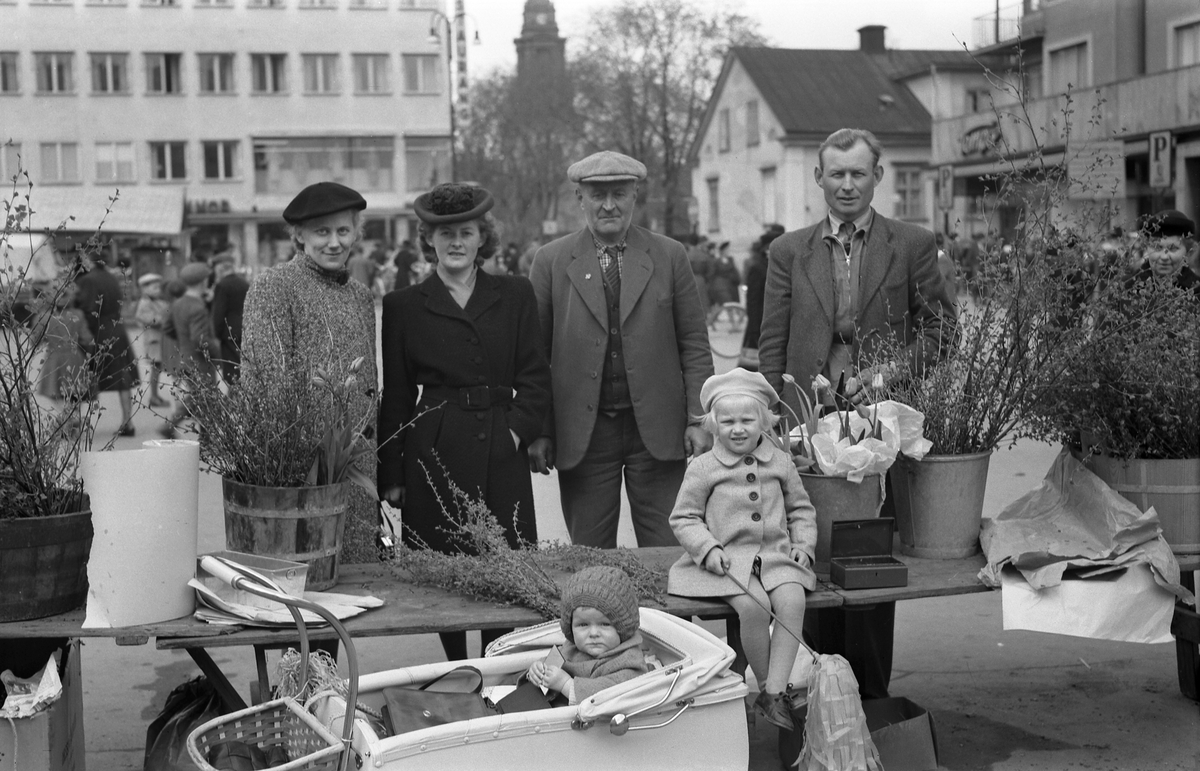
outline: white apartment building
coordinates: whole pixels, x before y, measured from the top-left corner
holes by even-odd
[[[368,239],[406,238],[413,225],[411,203],[417,194],[452,176],[451,123],[447,36],[451,26],[443,0],[0,0],[0,171],[9,195],[18,168],[28,172],[36,227],[51,227],[72,214],[66,230],[85,234],[98,223],[94,215],[116,194],[105,230],[112,249],[133,262],[136,273],[154,270],[173,276],[174,254],[232,247],[253,271],[290,256],[280,212],[305,185],[324,180],[340,181],[365,195]]]

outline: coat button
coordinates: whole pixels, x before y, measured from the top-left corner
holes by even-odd
[[[747,465],[753,465],[754,461],[754,457],[749,456],[745,457],[744,462]]]
[[[588,412],[592,412],[594,408],[593,405],[588,405],[586,409],[587,409]]]
[[[487,435],[483,432],[482,432],[477,435],[477,439],[481,441],[487,440],[486,439]]]
[[[477,420],[481,421],[485,420],[485,413],[481,412],[480,412],[478,413],[477,414]]]
[[[759,499],[759,494],[753,491],[749,493],[749,498],[751,501],[755,501]]]
[[[597,372],[593,371],[592,373],[591,371],[591,376],[593,379],[597,378]]]
[[[610,329],[610,334],[614,336],[618,334],[619,330],[615,327],[614,327]]]
[[[762,518],[760,513],[756,512],[754,512],[751,516],[752,521],[756,522],[761,521]]]
[[[749,482],[755,482],[757,477],[754,473],[749,473],[746,477],[746,481]]]

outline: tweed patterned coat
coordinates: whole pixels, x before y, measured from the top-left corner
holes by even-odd
[[[364,414],[374,411],[373,395],[378,391],[374,299],[370,290],[353,279],[340,284],[336,276],[322,270],[306,255],[298,255],[290,261],[267,270],[252,283],[244,308],[242,351],[243,377],[268,383],[280,379],[299,365],[304,372],[319,366],[331,372],[346,372],[354,358],[364,357],[357,381],[362,387],[354,406]],[[374,539],[378,521],[378,503],[357,485],[351,486],[349,511],[343,541],[342,562],[350,563],[375,561]],[[367,463],[361,470],[373,478],[374,463]],[[367,415],[367,427],[375,425],[374,414]]]
[[[788,455],[765,438],[752,453],[738,456],[719,443],[689,464],[669,522],[686,553],[669,570],[668,593],[696,597],[737,595],[743,592],[728,578],[711,573],[702,566],[710,549],[721,545],[732,563],[729,572],[747,586],[755,558],[762,558],[761,581],[767,592],[785,583],[799,583],[812,592],[817,585],[812,566],[817,535],[815,510]],[[802,565],[790,559],[791,544],[799,545],[808,555],[808,565]]]

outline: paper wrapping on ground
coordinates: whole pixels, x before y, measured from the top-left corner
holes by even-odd
[[[192,441],[155,440],[143,443],[143,449],[84,453],[80,463],[81,474],[91,505],[94,535],[88,566],[89,590],[84,628],[117,627],[166,621],[191,614],[194,609],[194,593],[187,583],[194,577],[197,547],[199,465],[199,443]]]
[[[1189,604],[1195,603],[1193,594],[1179,584],[1180,568],[1162,534],[1158,518],[1153,508],[1144,513],[1109,487],[1064,449],[1056,459],[1040,486],[1012,503],[993,519],[984,519],[980,539],[987,563],[978,576],[986,584],[995,588],[1002,585],[1001,574],[1006,564],[1016,568],[1035,591],[1061,584],[1066,569],[1086,569],[1087,576],[1147,563],[1158,585]]]
[[[1117,572],[1108,572],[1102,577],[1078,580],[1070,577],[1051,587],[1035,589],[1012,569],[1002,572],[1003,629],[1036,631],[1090,638],[1139,643],[1168,643],[1175,640],[1170,631],[1176,596],[1156,582],[1149,565],[1142,563]]]

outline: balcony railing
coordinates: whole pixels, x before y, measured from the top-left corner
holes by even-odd
[[[998,159],[992,148],[995,144],[1018,156],[1031,152],[1037,147],[1052,151],[1069,144],[1145,135],[1150,132],[1200,124],[1200,71],[1200,64],[1083,90],[1071,94],[1071,120],[1065,121],[1066,95],[1057,95],[1027,102],[1027,113],[1034,130],[1013,120],[1014,115],[1024,122],[1024,116],[1018,105],[996,96],[1000,117],[986,112],[933,121],[933,160],[934,164],[984,162]]]
[[[1001,42],[1017,39],[1021,34],[1021,21],[1024,8],[1022,4],[1018,3],[978,17],[973,20],[972,39],[972,47],[976,49],[989,47]]]

